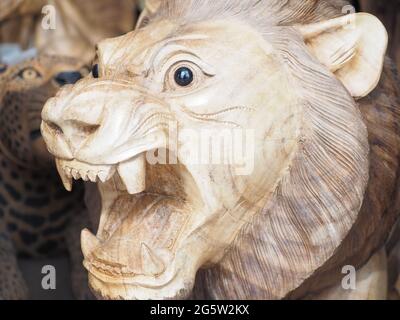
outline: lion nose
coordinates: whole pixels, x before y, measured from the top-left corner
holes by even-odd
[[[74,84],[79,80],[83,77],[82,76],[80,72],[60,72],[62,73],[57,74],[54,79],[60,86],[63,86],[67,84]]]
[[[82,106],[78,107],[74,104],[65,106],[59,102],[59,98],[53,98],[48,100],[42,111],[42,135],[47,145],[50,152],[61,158],[72,158],[78,150],[100,127],[100,115],[102,110],[101,106],[95,107],[82,102]],[[71,112],[65,113],[63,112],[66,107]]]
[[[99,129],[100,125],[87,123],[77,120],[68,120],[61,123],[52,122],[53,121],[48,121],[44,121],[44,125],[47,129],[53,136],[57,136],[61,139],[65,141],[68,146],[69,150],[74,154],[85,142],[88,139]]]
[[[93,124],[78,120],[68,120],[64,122],[64,130],[63,128],[64,135],[68,141],[70,147],[74,153],[83,145],[85,141],[89,139],[100,127],[100,124]]]

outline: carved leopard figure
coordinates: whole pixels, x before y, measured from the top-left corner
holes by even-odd
[[[71,194],[65,191],[60,182],[52,159],[46,149],[40,133],[41,111],[44,104],[49,97],[53,96],[62,85],[74,83],[87,73],[87,68],[74,59],[43,55],[13,66],[0,65],[0,299],[22,299],[30,296],[16,262],[17,255],[32,257],[54,256],[68,250],[71,258],[72,268],[73,289],[77,298],[85,298],[90,294],[85,287],[87,282],[81,263],[82,259],[79,244],[79,232],[85,224],[85,218],[83,204],[83,187],[77,188]]]

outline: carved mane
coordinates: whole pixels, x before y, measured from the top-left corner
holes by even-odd
[[[278,185],[271,200],[267,202],[263,210],[256,215],[251,223],[244,227],[228,252],[219,264],[209,269],[199,271],[195,289],[195,296],[219,299],[226,298],[244,299],[248,298],[269,299],[283,298],[308,278],[333,255],[354,224],[360,210],[368,180],[368,164],[369,147],[366,127],[354,100],[338,80],[310,54],[301,37],[291,26],[302,23],[315,22],[325,18],[339,16],[345,1],[283,1],[279,0],[249,1],[194,0],[190,1],[176,1],[168,0],[163,2],[159,11],[150,20],[168,18],[179,22],[183,25],[213,19],[238,19],[256,28],[275,48],[300,92],[304,115],[302,136],[298,143],[298,151],[292,163]]]
[[[184,1],[180,0],[164,0],[160,2],[160,7],[150,19],[155,21],[159,18],[165,18],[184,23],[193,23],[213,19],[239,18],[256,27],[267,25],[284,26],[288,26],[300,23],[310,23],[315,22],[329,18],[340,16],[343,8],[349,4],[348,1],[342,0],[327,1],[325,0],[310,0],[306,1],[296,0],[249,0],[245,1],[237,0],[224,1],[218,0],[188,0]]]

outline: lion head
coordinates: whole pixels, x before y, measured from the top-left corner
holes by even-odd
[[[352,227],[361,206],[368,179],[368,151],[367,131],[354,99],[367,95],[376,86],[381,73],[387,41],[385,29],[375,17],[366,14],[324,19],[328,16],[338,16],[339,9],[325,1],[250,1],[196,0],[187,1],[167,0],[151,15],[144,27],[120,37],[103,41],[98,45],[98,61],[91,75],[73,86],[62,90],[46,104],[42,114],[42,132],[50,152],[56,156],[59,172],[67,189],[72,188],[72,178],[96,181],[103,201],[100,223],[96,236],[84,229],[81,242],[92,289],[101,297],[131,299],[187,298],[195,287],[195,278],[199,268],[215,267],[203,274],[202,287],[212,298],[281,298],[298,286],[329,259]],[[214,161],[214,150],[228,157],[228,161]],[[218,148],[212,144],[225,138]],[[203,158],[203,149],[212,151]]]

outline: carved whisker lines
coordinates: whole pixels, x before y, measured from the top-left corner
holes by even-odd
[[[214,119],[227,114],[238,111],[253,112],[257,109],[248,107],[240,106],[234,106],[236,107],[231,107],[218,111],[219,112],[207,113],[200,114],[189,110],[187,108],[183,107],[181,108],[189,115],[197,119],[202,119],[206,120],[210,119]]]
[[[169,114],[165,113],[156,113],[149,116],[142,121],[135,129],[132,134],[134,137],[134,135],[138,135],[139,133],[143,134],[151,130],[148,126],[155,122],[156,122],[156,125],[151,127],[153,128],[158,125],[163,124],[168,127],[168,122],[173,121],[174,121],[173,117]]]
[[[207,122],[210,123],[215,123],[224,125],[230,127],[238,129],[242,129],[242,126],[236,123],[228,121],[223,121],[212,119],[202,119],[191,117],[197,121]]]
[[[154,131],[158,129],[162,130],[164,129],[168,130],[169,126],[168,123],[159,123],[149,128],[142,133],[143,136],[145,136]]]
[[[242,126],[235,122],[224,120],[219,118],[224,116],[228,117],[231,114],[237,112],[237,113],[244,112],[250,113],[255,111],[256,109],[248,107],[240,106],[236,106],[220,110],[216,112],[210,113],[196,113],[190,110],[185,107],[181,107],[187,116],[194,120],[208,123],[212,123],[221,124],[225,126],[231,127],[233,128],[242,129]]]

